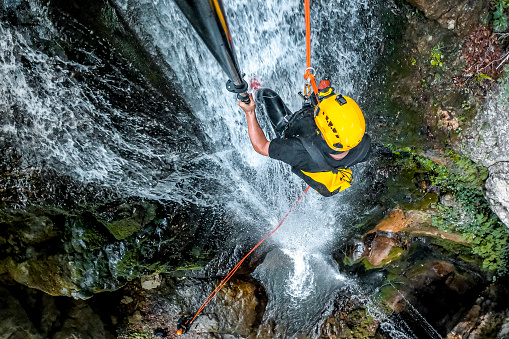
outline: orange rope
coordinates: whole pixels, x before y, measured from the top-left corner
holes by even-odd
[[[306,35],[306,52],[307,68],[311,67],[311,42],[310,13],[310,0],[305,0],[305,15]]]
[[[309,88],[310,83],[314,93],[314,94],[318,102],[318,88],[316,84],[315,77],[313,73],[311,73],[311,33],[310,10],[310,0],[304,0],[305,4],[305,14],[306,36],[306,62],[307,68],[303,77],[310,82],[305,86],[305,91],[307,96],[311,95],[311,92]]]
[[[302,198],[311,186],[308,186],[296,201],[277,227],[269,234],[264,238],[245,255],[227,275],[219,284],[212,293],[208,296],[194,316],[191,321],[189,327],[199,314],[217,294],[220,290],[228,281],[240,267],[247,257],[258,247],[269,237],[277,231],[291,212],[292,210]]]

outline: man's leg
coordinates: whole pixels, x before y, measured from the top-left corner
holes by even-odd
[[[277,93],[270,89],[263,88],[256,91],[255,98],[256,103],[269,118],[271,122],[275,132],[278,137],[282,137],[284,131],[288,122],[288,118],[291,116],[291,112],[283,102]]]

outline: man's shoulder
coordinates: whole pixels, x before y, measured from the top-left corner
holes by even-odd
[[[269,145],[269,157],[287,162],[286,160],[293,157],[301,157],[303,152],[307,152],[304,147],[297,137],[290,137],[288,138],[276,138],[272,140]]]
[[[294,137],[282,138],[278,138],[272,139],[270,143],[271,147],[280,147],[286,149],[293,149],[297,148],[298,149],[303,148],[302,142],[300,140],[301,137],[296,136]]]

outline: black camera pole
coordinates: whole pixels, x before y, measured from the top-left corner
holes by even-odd
[[[227,21],[226,14],[223,6],[221,0],[175,0],[176,3],[220,65],[229,78],[226,84],[227,90],[237,94],[238,99],[248,104],[250,100],[247,92],[248,88],[248,83],[244,80],[237,61],[235,52]]]

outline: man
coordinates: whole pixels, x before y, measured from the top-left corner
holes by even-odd
[[[249,136],[255,151],[262,155],[282,161],[292,166],[292,171],[300,177],[309,185],[324,196],[331,196],[349,187],[351,180],[351,172],[348,168],[356,164],[368,160],[371,149],[371,139],[365,132],[365,123],[363,114],[359,107],[353,99],[336,94],[328,81],[322,81],[319,86],[318,102],[314,97],[310,100],[305,101],[302,109],[292,114],[276,93],[269,89],[261,89],[256,92],[256,101],[262,110],[270,119],[277,136],[274,140],[268,141],[258,123],[255,112],[256,104],[252,97],[249,105],[239,101],[239,106],[245,111],[248,127]]]

